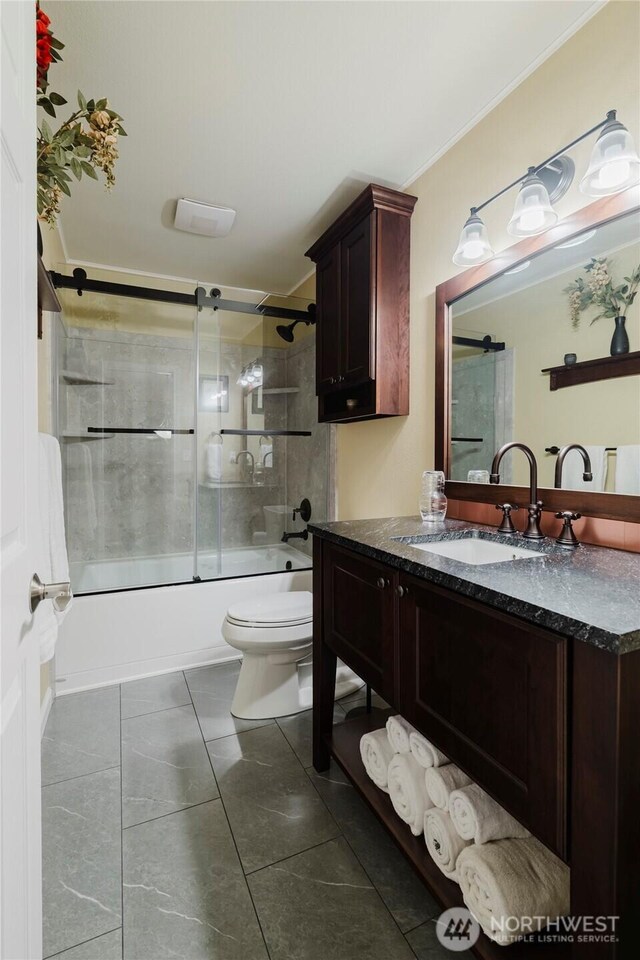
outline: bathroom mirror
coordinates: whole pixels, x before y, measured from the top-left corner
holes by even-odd
[[[530,446],[538,462],[538,484],[546,509],[576,509],[595,516],[625,519],[640,514],[640,293],[625,310],[625,296],[640,277],[640,212],[637,189],[593,203],[544,234],[521,241],[487,263],[468,270],[437,288],[436,467],[445,471],[448,496],[459,499],[528,502],[529,468],[525,457],[515,451],[505,457],[500,468],[501,484],[486,491],[493,455],[504,444],[515,439]],[[558,449],[569,443],[581,443],[591,456],[593,479],[583,480],[583,459],[575,450],[564,459],[560,490],[555,477]],[[611,292],[622,308],[617,312],[612,304]]]

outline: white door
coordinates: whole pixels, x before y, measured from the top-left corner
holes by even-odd
[[[0,818],[0,957],[4,960],[41,960],[41,891],[39,653],[28,601],[29,583],[34,572],[38,524],[37,471],[38,463],[36,347],[37,303],[36,299],[35,116],[35,47],[34,4],[28,0],[1,0],[0,5],[1,60],[0,167],[0,538],[1,562],[0,589]]]

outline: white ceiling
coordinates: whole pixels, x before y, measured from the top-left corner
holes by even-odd
[[[551,0],[432,2],[188,2],[95,2],[50,0],[46,7],[56,34],[66,45],[63,63],[50,68],[51,87],[74,103],[78,86],[87,97],[109,97],[111,107],[123,115],[129,137],[122,142],[116,185],[111,195],[85,178],[63,202],[62,224],[68,259],[262,290],[289,291],[310,271],[304,251],[367,181],[402,186],[546,56],[601,4],[579,0]],[[176,231],[172,226],[175,201],[182,196],[236,208],[238,217],[229,237],[216,240]]]

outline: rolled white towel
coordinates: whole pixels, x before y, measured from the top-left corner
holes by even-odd
[[[530,837],[526,839],[506,839],[483,845],[469,845],[458,855],[457,870],[465,904],[477,920],[487,936],[501,945],[506,945],[518,939],[526,933],[541,929],[546,919],[564,916],[569,913],[570,869],[537,839]],[[534,926],[523,929],[522,918],[526,918]]]
[[[360,754],[367,773],[370,778],[379,788],[388,793],[388,771],[389,765],[394,755],[388,740],[386,729],[382,728],[365,734],[360,739]]]
[[[461,838],[454,826],[448,813],[436,807],[432,807],[425,812],[424,821],[424,833],[426,845],[430,855],[443,874],[455,882],[460,882],[456,867],[459,854],[471,843]]]
[[[395,753],[406,754],[410,753],[410,735],[414,730],[413,726],[405,720],[399,714],[388,719],[386,724],[386,728],[389,741],[392,748]]]
[[[388,772],[388,785],[390,798],[396,812],[401,819],[409,825],[414,836],[418,836],[423,832],[425,810],[432,805],[426,791],[423,770],[411,754],[395,754],[390,761]]]
[[[530,832],[506,811],[477,784],[472,783],[467,786],[453,791],[449,798],[449,812],[456,829],[463,839],[472,840],[477,844],[483,844],[490,841],[508,838],[526,838],[530,836]]]
[[[449,763],[449,759],[425,737],[416,731],[412,731],[409,738],[411,752],[416,760],[423,768],[438,767]]]
[[[448,811],[450,794],[456,790],[471,784],[471,779],[458,767],[453,762],[439,767],[429,767],[425,772],[425,783],[428,795],[435,807]]]

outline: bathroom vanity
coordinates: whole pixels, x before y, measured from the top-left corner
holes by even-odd
[[[417,518],[311,524],[314,541],[314,767],[324,771],[333,756],[398,843],[422,879],[445,907],[462,904],[459,887],[445,878],[431,860],[422,837],[415,838],[394,813],[389,798],[368,779],[359,756],[360,736],[382,725],[384,718],[374,712],[332,727],[333,694],[337,656],[356,671],[383,698],[571,866],[571,911],[574,916],[622,915],[630,920],[640,914],[640,816],[640,743],[637,719],[640,687],[640,560],[631,554],[586,545],[569,552],[548,539],[533,544],[520,537],[497,536],[495,529],[450,520],[431,529]],[[630,955],[636,931],[620,924],[618,943],[514,944],[506,950],[509,957],[552,956],[619,959]],[[481,957],[505,956],[504,951],[482,935],[473,950]],[[529,552],[519,557],[514,545]]]

